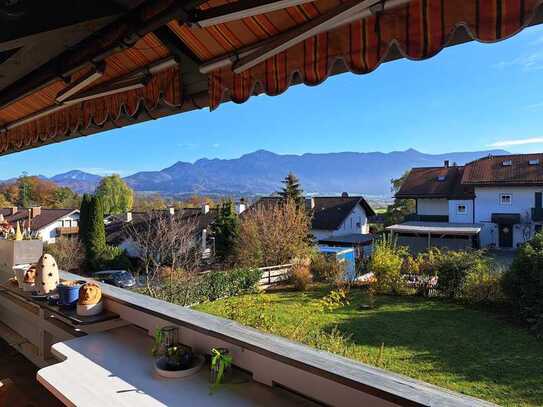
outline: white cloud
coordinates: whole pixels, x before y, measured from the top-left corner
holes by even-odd
[[[492,143],[486,146],[491,147],[505,147],[522,145],[535,144],[539,144],[543,143],[543,137],[535,137],[531,138],[522,139],[510,140],[503,140]]]
[[[220,146],[220,144],[219,143],[216,143],[212,144],[212,147],[215,148],[219,148]]]

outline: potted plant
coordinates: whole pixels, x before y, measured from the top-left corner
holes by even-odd
[[[224,378],[225,372],[229,371],[232,365],[233,360],[231,355],[229,354],[229,350],[224,348],[211,348],[211,359],[210,382],[212,385],[210,390],[210,394],[217,390]]]
[[[155,361],[155,371],[161,376],[171,378],[185,377],[195,373],[200,369],[205,359],[199,355],[194,355],[190,347],[179,343],[178,338],[178,328],[174,326],[170,326],[155,330],[154,344],[152,350],[152,354],[157,358]]]

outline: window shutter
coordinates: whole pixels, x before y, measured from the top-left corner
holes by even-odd
[[[542,208],[542,192],[536,192],[535,195],[535,208]]]

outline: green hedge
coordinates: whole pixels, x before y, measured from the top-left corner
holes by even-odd
[[[198,275],[192,278],[182,278],[171,281],[166,281],[161,286],[150,289],[146,288],[139,290],[142,293],[170,302],[185,306],[237,295],[249,292],[253,292],[257,289],[257,285],[262,275],[262,271],[256,268],[240,268],[226,271],[214,271],[204,274]]]

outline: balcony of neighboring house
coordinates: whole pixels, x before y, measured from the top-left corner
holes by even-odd
[[[70,226],[68,227],[58,227],[56,228],[57,234],[59,237],[62,236],[66,236],[77,235],[79,232],[79,227],[77,226]]]
[[[323,405],[346,406],[444,405],[455,406],[486,406],[491,404],[345,358],[321,351],[220,318],[109,285],[101,284],[104,312],[92,317],[84,317],[32,297],[32,293],[22,291],[5,270],[0,270],[0,335],[11,347],[9,360],[3,357],[0,362],[0,380],[4,377],[10,378],[30,401],[29,405],[44,406],[55,405],[56,400],[70,406],[164,405],[263,406],[304,406]],[[204,366],[197,374],[181,379],[160,378],[154,371],[154,360],[150,353],[156,329],[168,325],[178,326],[180,342],[207,357]],[[234,359],[230,380],[210,395],[209,372],[210,348],[227,348]],[[61,279],[82,280],[81,276],[61,272]],[[16,377],[21,372],[25,373],[23,378]]]

